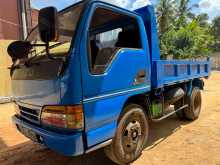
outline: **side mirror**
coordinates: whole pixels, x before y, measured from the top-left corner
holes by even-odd
[[[58,25],[58,12],[56,8],[54,7],[48,7],[41,9],[39,12],[38,23],[39,21],[39,29],[40,37],[43,42],[48,43],[52,41],[57,41],[59,36]]]
[[[32,48],[32,46],[30,42],[26,41],[16,41],[14,42],[13,42],[8,46],[7,51],[10,56],[11,57],[13,62],[17,60],[18,59],[27,58],[29,53]]]

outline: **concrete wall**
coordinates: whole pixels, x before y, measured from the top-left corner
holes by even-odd
[[[11,87],[10,72],[8,68],[9,67],[11,66],[11,60],[9,56],[7,54],[7,49],[8,45],[13,41],[7,40],[0,40],[0,97],[5,96],[11,96]]]

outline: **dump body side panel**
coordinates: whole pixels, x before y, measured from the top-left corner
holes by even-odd
[[[147,45],[149,44],[150,53],[151,57],[151,62],[152,66],[151,71],[152,69],[151,78],[152,88],[161,88],[165,86],[180,83],[184,81],[188,81],[193,79],[198,78],[208,77],[210,73],[210,60],[205,61],[173,60],[161,60],[160,57],[159,39],[158,38],[157,26],[155,14],[153,6],[149,5],[139,9],[135,10],[136,13],[140,14],[144,22],[146,31],[147,33],[148,41]]]
[[[154,69],[155,73],[153,76],[152,86],[155,88],[160,88],[169,85],[171,85],[191,80],[198,78],[208,77],[210,74],[210,61],[209,59],[206,61],[192,61],[174,60],[170,60],[172,61],[166,60],[162,60],[154,61],[153,64]]]

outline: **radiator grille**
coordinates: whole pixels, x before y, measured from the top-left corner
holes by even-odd
[[[40,110],[31,109],[26,107],[20,106],[19,106],[21,117],[31,122],[38,124],[40,123],[39,116],[40,118]]]

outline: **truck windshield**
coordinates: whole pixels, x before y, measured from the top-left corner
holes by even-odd
[[[79,22],[80,16],[83,9],[83,3],[79,3],[75,5],[74,5],[63,10],[58,14],[59,26],[58,25],[59,31],[59,40],[56,42],[51,42],[50,45],[50,54],[56,56],[64,56],[68,54],[71,44],[72,40],[74,37],[78,22]],[[33,44],[42,44],[42,42],[40,39],[39,31],[38,26],[36,26],[29,35],[26,40],[31,42]],[[34,47],[29,56],[30,57],[38,55],[38,56],[47,54],[46,53],[45,51],[45,47],[36,47],[38,46]]]

